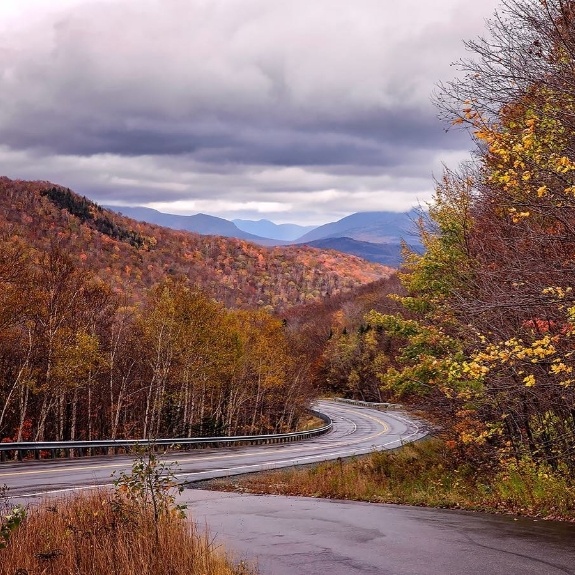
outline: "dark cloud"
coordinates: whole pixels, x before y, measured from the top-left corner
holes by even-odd
[[[441,154],[451,160],[470,145],[462,134],[446,135],[428,99],[434,84],[450,73],[449,63],[462,53],[461,39],[481,32],[481,18],[490,15],[495,0],[476,6],[462,0],[438,0],[431,6],[415,0],[313,0],[293,0],[288,3],[252,0],[235,3],[224,0],[77,1],[74,7],[14,26],[0,41],[0,144],[5,148],[0,158],[8,176],[34,177],[41,168],[51,178],[104,200],[117,199],[131,203],[170,202],[213,202],[214,209],[245,205],[283,203],[288,211],[303,202],[319,214],[335,196],[343,212],[365,209],[408,208],[415,200],[415,193],[428,196]]]
[[[322,166],[329,167],[341,165],[378,166],[383,169],[399,165],[414,152],[438,147],[456,149],[461,146],[463,138],[445,138],[443,129],[432,114],[422,115],[418,110],[397,108],[383,113],[322,122],[311,118],[307,123],[300,117],[295,125],[278,121],[270,126],[269,117],[248,121],[244,119],[183,121],[179,122],[156,119],[112,118],[98,119],[68,118],[61,114],[46,117],[32,113],[25,121],[8,123],[3,130],[3,141],[16,149],[39,148],[48,153],[85,156],[107,153],[125,156],[156,155],[160,156],[187,155],[202,163],[226,164],[231,163],[284,166]]]

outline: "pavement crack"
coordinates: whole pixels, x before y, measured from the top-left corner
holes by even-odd
[[[566,568],[560,565],[529,555],[511,551],[494,546],[483,544],[477,541],[469,534],[465,534],[465,536],[473,545],[492,551],[497,551],[505,554],[535,562],[557,570],[558,571],[567,575],[574,575],[575,571]]]

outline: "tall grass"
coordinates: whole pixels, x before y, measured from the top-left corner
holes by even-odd
[[[30,575],[35,574],[62,575],[249,575],[255,572],[242,562],[235,565],[215,546],[207,534],[200,534],[192,522],[184,520],[179,513],[162,514],[156,521],[152,510],[144,506],[127,505],[108,492],[98,491],[79,496],[47,502],[31,509],[22,524],[12,532],[5,549],[0,549],[0,575]]]
[[[302,469],[294,468],[250,475],[230,480],[213,481],[213,488],[249,492],[345,499],[375,502],[502,512],[524,515],[575,521],[575,482],[566,471],[547,469],[527,461],[502,464],[497,471],[478,469],[471,465],[459,462],[441,440],[433,438],[392,451],[375,452],[369,455],[348,460],[337,460]]]

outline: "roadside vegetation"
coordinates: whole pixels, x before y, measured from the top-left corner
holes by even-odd
[[[81,575],[246,575],[255,573],[247,564],[231,562],[206,533],[200,533],[192,523],[174,515],[162,516],[157,524],[150,509],[135,507],[126,508],[119,505],[109,493],[98,492],[71,498],[47,502],[30,510],[19,528],[13,531],[5,549],[0,549],[0,575],[52,574],[73,573]]]
[[[132,304],[70,258],[61,246],[54,245],[46,254],[30,253],[22,244],[0,236],[0,441],[50,441],[234,435],[295,431],[313,395],[306,376],[308,365],[297,362],[281,320],[262,310],[227,309],[197,289],[184,278],[166,278],[142,294],[140,303]]]
[[[208,484],[211,489],[252,493],[316,497],[456,509],[503,513],[558,520],[575,521],[575,483],[568,473],[559,474],[527,460],[510,466],[504,470],[478,469],[466,462],[457,461],[452,452],[441,439],[434,438],[407,445],[396,451],[377,452],[361,457],[323,463],[305,468],[291,468],[213,481]]]
[[[10,509],[9,502],[4,495],[2,519],[0,526],[0,575],[64,574],[93,575],[254,575],[257,570],[243,561],[235,562],[227,556],[206,531],[200,531],[192,521],[187,520],[183,509],[174,502],[178,490],[171,468],[160,463],[153,454],[135,460],[131,473],[120,475],[116,480],[114,490],[95,490],[64,498],[48,499],[41,504],[25,510],[21,507]]]
[[[404,455],[376,455],[350,463],[332,464],[294,474],[294,480],[267,478],[262,483],[285,486],[286,492],[469,508],[501,510],[538,516],[573,518],[575,506],[575,1],[570,0],[502,0],[498,15],[488,22],[484,37],[465,43],[469,55],[458,63],[462,73],[454,81],[437,87],[436,103],[448,124],[468,130],[477,145],[472,158],[457,168],[447,169],[437,182],[435,196],[417,222],[423,250],[405,249],[404,263],[396,279],[402,284],[395,292],[375,300],[367,292],[332,311],[326,325],[318,315],[301,332],[326,334],[315,366],[324,390],[355,399],[398,402],[419,410],[439,428],[442,447],[425,456],[416,447],[406,449]],[[397,473],[401,479],[395,485],[389,478]]]

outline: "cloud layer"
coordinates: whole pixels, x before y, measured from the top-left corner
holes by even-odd
[[[429,198],[441,161],[452,162],[464,156],[469,145],[462,134],[446,133],[428,99],[435,83],[453,74],[448,64],[464,54],[462,40],[478,35],[496,2],[471,3],[464,0],[436,0],[431,7],[417,0],[292,0],[288,3],[265,0],[68,0],[60,5],[54,0],[49,13],[20,11],[0,39],[0,170],[11,177],[53,180],[103,203],[147,205],[176,213],[205,212],[226,217],[268,217],[275,220],[320,223],[355,212],[382,209],[402,210]]]

